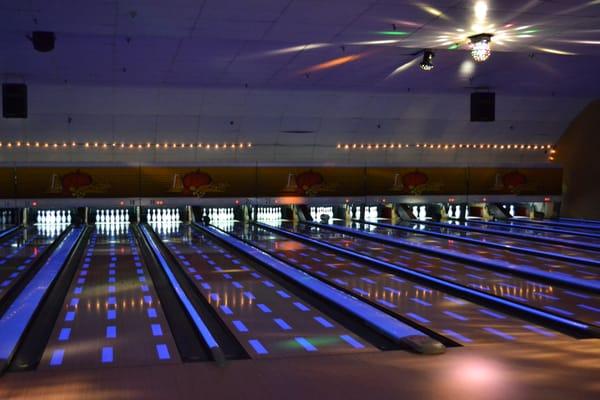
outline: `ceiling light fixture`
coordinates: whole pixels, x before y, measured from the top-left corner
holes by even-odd
[[[434,68],[433,59],[435,56],[434,52],[431,50],[424,50],[423,55],[422,61],[419,65],[421,69],[425,71],[429,71],[433,69]]]
[[[471,53],[473,59],[477,62],[483,62],[487,60],[491,54],[491,50],[490,46],[492,35],[485,33],[469,36]]]

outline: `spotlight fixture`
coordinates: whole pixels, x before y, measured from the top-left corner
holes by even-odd
[[[471,54],[473,59],[477,62],[482,62],[486,61],[489,57],[491,53],[490,45],[492,36],[491,34],[483,33],[469,37],[470,43]]]
[[[419,65],[421,69],[425,71],[429,71],[433,69],[434,68],[433,59],[435,56],[434,52],[431,50],[424,50],[423,55],[422,61]]]

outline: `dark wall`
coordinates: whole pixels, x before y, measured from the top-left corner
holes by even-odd
[[[572,122],[560,139],[557,145],[557,160],[563,167],[563,204],[561,210],[561,215],[567,217],[600,219],[600,98],[590,103]]]

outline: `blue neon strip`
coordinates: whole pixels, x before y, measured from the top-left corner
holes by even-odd
[[[102,363],[112,363],[114,360],[114,352],[112,347],[104,347],[102,348],[101,359]]]
[[[298,302],[294,302],[293,305],[301,311],[305,312],[309,311],[309,308],[302,304],[303,303]]]
[[[349,335],[341,335],[340,338],[349,344],[354,348],[357,349],[361,349],[365,347],[364,345]]]
[[[535,225],[513,224],[502,223],[498,222],[486,221],[477,221],[476,224],[485,225],[496,226],[502,229],[510,230],[511,229],[529,230],[552,233],[557,233],[573,235],[585,237],[600,238],[600,234],[597,234],[589,232],[579,231],[565,230],[559,227],[558,228],[539,226]],[[459,226],[464,226],[462,225],[456,225]]]
[[[252,339],[248,341],[251,346],[253,347],[254,351],[258,354],[268,354],[268,352],[264,346],[263,346],[259,340],[255,339]]]
[[[446,329],[441,332],[445,334],[445,335],[453,337],[459,340],[464,343],[468,343],[472,342],[472,339],[469,338],[454,331],[449,329]]]
[[[295,340],[298,343],[303,347],[306,351],[311,352],[317,351],[317,348],[312,344],[305,338],[301,337],[296,337]]]
[[[52,366],[58,366],[62,364],[64,356],[64,349],[58,349],[53,352],[53,353],[51,357],[50,364]]]
[[[426,336],[425,334],[356,298],[329,285],[306,273],[284,263],[261,250],[247,244],[213,227],[205,227],[198,225],[199,229],[210,232],[244,253],[282,274],[309,290],[323,297],[395,339],[399,340],[411,336]]]
[[[84,230],[83,228],[73,228],[57,246],[40,269],[6,311],[0,320],[0,360],[6,361],[10,359],[23,335],[33,316],[40,304],[48,288],[54,281],[62,269],[66,262],[74,245],[81,236]]]
[[[555,222],[542,220],[536,221],[515,219],[511,221],[514,222],[516,226],[527,226],[544,225],[554,227],[567,227],[587,229],[593,231],[600,231],[600,226],[593,225],[587,224],[583,224]]]
[[[160,360],[167,360],[171,358],[168,348],[166,344],[157,344],[156,347],[157,355]]]
[[[532,325],[524,325],[523,327],[526,329],[530,330],[539,334],[544,335],[542,336],[552,337],[556,336],[555,334],[551,332],[537,327]]]
[[[600,246],[591,244],[591,245],[571,239],[562,239],[519,232],[514,232],[514,230],[527,230],[554,233],[565,234],[584,237],[600,238],[600,234],[577,231],[564,230],[559,228],[549,228],[541,226],[518,224],[509,224],[500,222],[486,221],[470,221],[469,224],[489,225],[498,229],[486,228],[480,228],[458,224],[439,223],[430,221],[422,221],[424,224],[464,230],[485,233],[497,234],[507,236],[530,238],[536,240],[567,244],[580,247],[583,245],[586,248],[595,249],[600,248]]]
[[[160,252],[158,248],[152,239],[145,226],[141,226],[141,230],[150,245],[162,268],[170,282],[177,295],[184,306],[188,314],[191,318],[197,329],[200,334],[209,348],[218,348],[219,346],[212,334],[202,319],[193,306],[191,302],[184,292],[179,283],[173,274],[168,264]]]
[[[238,320],[233,320],[232,322],[233,324],[239,332],[244,332],[242,333],[248,332],[248,329],[242,321]]]
[[[485,257],[468,255],[463,253],[444,251],[428,245],[414,244],[404,240],[394,239],[384,235],[347,228],[339,226],[325,225],[309,222],[305,222],[305,224],[344,233],[353,236],[364,238],[368,240],[375,240],[392,245],[398,245],[407,248],[419,251],[426,251],[432,254],[443,257],[451,256],[460,260],[510,272],[521,272],[533,277],[586,290],[592,291],[596,293],[600,293],[600,281],[591,281],[572,277],[554,272],[547,272],[537,268],[521,265],[514,265],[509,263],[496,260],[491,260]],[[257,225],[267,229],[272,229],[281,232],[281,230],[272,226],[257,223]],[[300,235],[292,232],[285,231],[291,235]]]
[[[420,279],[476,298],[494,303],[499,306],[522,312],[576,329],[585,331],[590,329],[590,325],[577,321],[565,318],[521,304],[513,302],[464,286],[438,278],[434,276],[419,272],[403,266],[386,262],[381,260],[348,250],[342,247],[319,241],[306,236],[272,227],[267,225],[256,224],[262,226],[266,229],[270,229],[288,237],[294,237],[306,242],[309,242],[317,245],[360,260],[375,265],[400,272],[411,277]]]
[[[282,330],[290,330],[292,329],[290,325],[284,320],[280,318],[275,318],[274,321]]]
[[[515,340],[515,338],[514,337],[499,330],[491,327],[482,328],[489,333],[490,333],[503,338],[507,340]]]
[[[412,228],[383,223],[366,221],[361,221],[361,223],[377,226],[389,229],[425,235],[435,237],[459,241],[484,247],[495,248],[532,255],[549,258],[559,259],[565,261],[600,266],[600,261],[588,258],[577,257],[528,248],[521,247],[470,238],[453,234],[448,234],[426,230],[416,230]],[[545,238],[541,238],[537,236],[488,230],[475,228],[463,227],[461,225],[459,229],[470,230],[490,234],[498,234],[526,240],[531,240],[556,244],[576,246],[581,247],[581,244],[558,239]],[[600,251],[600,246],[586,245],[585,247],[590,250]],[[457,225],[449,225],[446,227],[456,229]]]
[[[14,226],[14,227],[7,229],[1,232],[0,233],[0,238],[2,238],[8,235],[9,235],[14,232],[20,228],[18,226]]]
[[[332,328],[335,326],[332,324],[324,318],[320,316],[314,317],[314,319],[324,327],[327,328]]]

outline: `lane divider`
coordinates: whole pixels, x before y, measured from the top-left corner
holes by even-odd
[[[496,248],[520,253],[537,256],[556,259],[569,262],[589,265],[600,266],[600,260],[570,256],[557,253],[553,253],[540,250],[526,248],[475,239],[462,236],[438,232],[434,232],[425,230],[419,230],[407,227],[378,222],[353,220],[353,222],[367,224],[391,229],[401,231],[459,241],[485,247]],[[427,222],[429,224],[446,228],[467,230],[482,233],[503,235],[503,232],[475,228],[450,226],[452,225],[442,224]],[[529,235],[522,235],[516,234],[507,236],[513,236],[521,239],[532,240],[543,242],[543,240],[537,240],[536,236],[524,237]],[[595,246],[591,250],[600,251],[600,246]],[[560,244],[566,245],[563,243],[553,243]]]
[[[68,233],[49,256],[45,262],[12,303],[0,319],[0,372],[4,370],[11,359],[25,332],[40,304],[67,261],[75,244],[83,234],[84,229],[80,227],[75,227]]]
[[[556,329],[578,338],[600,338],[600,330],[593,326],[579,321],[566,318],[532,307],[505,299],[421,272],[412,269],[398,264],[394,264],[334,245],[317,240],[304,235],[277,228],[266,224],[254,222],[254,224],[260,227],[282,235],[342,254],[378,267],[398,273],[410,279],[421,281],[447,292],[453,293],[457,296],[482,304],[491,306],[504,312],[517,314],[539,322],[552,329]]]
[[[440,354],[445,352],[445,346],[441,343],[420,331],[354,297],[331,286],[312,276],[285,263],[265,252],[227,233],[212,226],[207,227],[194,223],[197,228],[221,239],[247,256],[284,276],[309,291],[329,301],[350,314],[366,323],[391,339],[419,353],[426,354]]]
[[[22,226],[16,226],[9,228],[1,232],[0,233],[0,239],[11,234],[17,230],[22,228],[20,227]]]
[[[442,250],[427,245],[411,243],[407,241],[399,239],[394,239],[387,236],[375,233],[356,230],[339,226],[310,222],[302,222],[308,225],[335,231],[349,235],[398,247],[401,247],[426,253],[445,258],[451,258],[463,262],[475,264],[489,269],[502,271],[520,275],[550,283],[595,293],[600,294],[600,281],[585,280],[573,277],[564,273],[554,272],[547,272],[537,268],[523,265],[513,264],[503,261],[493,260],[480,256]]]
[[[600,238],[600,234],[590,233],[591,232],[580,231],[566,230],[559,227],[551,227],[537,226],[518,224],[510,224],[505,222],[489,221],[477,220],[479,221],[469,221],[470,223],[474,223],[482,225],[486,225],[495,226],[502,228],[519,229],[529,230],[552,233],[557,233],[566,234],[585,237],[596,238]]]
[[[412,221],[402,221],[417,224],[421,224],[445,228],[486,234],[503,236],[543,243],[553,244],[594,251],[600,251],[600,245],[582,241],[535,235],[519,232],[506,231],[489,228],[479,228],[474,226],[470,226],[430,221],[410,220]],[[513,226],[515,225],[500,225],[499,223],[483,222],[476,223],[485,223],[491,226],[496,226],[515,229],[529,229]],[[558,231],[543,229],[543,231],[549,231],[552,233],[564,233]],[[592,237],[600,238],[600,235],[592,235]],[[373,223],[370,221],[363,221],[366,223]],[[400,227],[397,224],[391,226]],[[572,258],[578,260],[577,256]],[[572,234],[574,232],[564,232]],[[401,227],[407,229],[413,228]],[[532,229],[537,231],[537,228]]]
[[[197,311],[179,283],[171,269],[169,264],[165,259],[153,239],[146,226],[142,225],[140,229],[146,240],[168,279],[179,299],[185,308],[188,314],[208,348],[218,365],[224,365],[225,361],[225,356],[217,341],[204,321]]]

